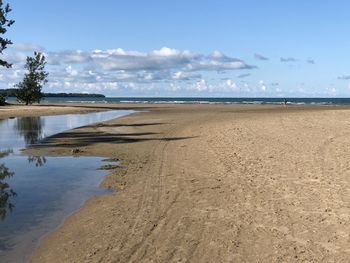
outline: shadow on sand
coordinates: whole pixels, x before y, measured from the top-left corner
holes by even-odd
[[[95,131],[90,132],[80,131],[78,129],[74,129],[73,131],[67,132],[62,133],[51,136],[41,141],[32,147],[38,148],[53,147],[81,147],[86,146],[97,143],[110,143],[114,144],[129,143],[134,143],[148,141],[171,141],[184,140],[194,138],[198,136],[170,137],[163,137],[161,133],[153,132],[128,133],[112,132]],[[106,124],[102,123],[91,126],[92,127],[138,127],[142,126],[163,125],[169,123],[147,123],[125,124]]]

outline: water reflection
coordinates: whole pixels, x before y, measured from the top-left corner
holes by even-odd
[[[13,210],[15,206],[13,202],[13,197],[17,196],[16,192],[12,188],[9,183],[9,179],[14,176],[15,173],[6,166],[6,161],[2,161],[4,162],[0,162],[0,221],[3,221]],[[43,129],[44,121],[39,117],[25,117],[21,118],[17,118],[14,126],[18,133],[24,140],[26,145],[37,143],[41,139],[43,138]],[[28,156],[28,162],[33,164],[37,167],[43,166],[46,162],[46,158],[41,156]],[[11,132],[9,126],[4,126],[2,132],[5,133],[5,138],[2,138],[8,140],[13,139],[13,136],[9,137]],[[8,150],[0,150],[0,159],[4,158],[14,153],[12,149]],[[9,121],[5,119],[0,119],[0,125],[5,123]],[[6,148],[6,142],[5,145]]]
[[[4,163],[0,163],[0,221],[3,221],[10,212],[12,212],[15,207],[15,205],[11,202],[13,197],[17,196],[17,193],[12,189],[7,181],[11,177],[13,177],[15,173],[8,168]],[[27,159],[29,163],[33,163],[37,167],[41,167],[46,164],[47,160],[44,156],[29,156]],[[0,158],[3,158],[7,156],[12,153],[12,150],[6,150],[4,151],[0,151]]]
[[[0,166],[0,220],[4,220],[9,211],[10,213],[14,207],[14,203],[11,203],[11,198],[16,196],[16,193],[10,188],[9,184],[4,181],[15,174],[13,173],[15,172],[10,171],[10,169],[6,167],[4,163],[1,163]],[[11,153],[12,153],[12,150],[8,150],[4,151],[0,151],[0,158],[3,158],[7,156]]]
[[[22,135],[25,141],[26,145],[34,144],[36,143],[43,138],[43,130],[44,122],[42,118],[38,116],[39,117],[29,117],[17,118],[17,121],[15,126],[21,137]]]
[[[44,165],[45,165],[45,164],[47,160],[44,156],[29,156],[28,158],[28,162],[30,163],[34,163],[36,167],[40,167]]]
[[[58,226],[66,216],[77,210],[87,199],[95,195],[107,193],[108,190],[99,188],[102,178],[107,172],[102,170],[97,170],[103,158],[95,157],[57,157],[29,156],[23,155],[22,149],[31,144],[36,144],[46,137],[70,129],[122,116],[132,112],[124,111],[111,111],[86,114],[76,114],[60,116],[52,116],[0,119],[0,258],[0,262],[27,262],[28,258],[41,236]],[[7,151],[4,149],[12,149]]]

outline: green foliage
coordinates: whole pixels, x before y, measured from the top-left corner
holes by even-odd
[[[3,1],[1,0],[0,1],[0,35],[2,35],[6,33],[8,29],[14,22],[14,20],[8,19],[8,15],[11,11],[9,4],[3,5]],[[0,54],[3,54],[3,52],[7,47],[7,46],[12,44],[12,41],[6,38],[0,37]],[[13,65],[4,60],[0,59],[0,66],[3,66],[9,68]]]
[[[36,102],[40,103],[40,101],[43,96],[42,92],[41,92],[43,85],[47,83],[48,74],[45,70],[46,61],[45,57],[42,53],[38,52],[34,52],[34,57],[27,57],[25,69],[29,72],[25,74],[23,81],[16,85],[18,89],[17,95],[16,95],[19,102],[23,102],[27,105]]]
[[[6,98],[2,95],[0,93],[0,106],[4,106],[6,103]]]

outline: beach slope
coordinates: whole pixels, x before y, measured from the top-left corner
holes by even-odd
[[[33,262],[265,262],[296,262],[300,261],[347,262],[350,257],[350,158],[350,139],[349,130],[350,110],[338,108],[322,107],[241,106],[207,105],[164,105],[147,112],[135,114],[100,124],[84,127],[58,135],[48,140],[45,145],[33,151],[55,154],[71,154],[72,149],[79,149],[79,154],[103,156],[121,159],[121,166],[106,177],[103,185],[119,190],[110,195],[93,198],[86,203],[81,210],[68,218],[63,226],[46,237],[32,258]]]

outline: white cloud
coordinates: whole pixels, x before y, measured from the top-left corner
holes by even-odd
[[[267,86],[266,86],[264,81],[262,80],[260,80],[258,84],[259,84],[260,88],[260,91],[264,93],[267,91]]]
[[[337,94],[337,89],[335,87],[331,86],[327,88],[326,87],[326,91],[329,96],[336,96]]]
[[[74,70],[70,64],[67,68],[66,66],[66,71],[69,76],[73,76],[73,77],[77,76],[79,72],[75,69]]]
[[[238,89],[237,85],[233,80],[229,79],[227,80],[226,81],[226,86],[229,90],[234,91],[236,91]]]
[[[178,71],[174,73],[172,77],[175,80],[189,80],[199,78],[203,77],[200,75],[202,74],[197,73],[189,72],[180,71]]]
[[[90,53],[79,50],[74,51],[70,50],[65,50],[67,51],[55,52],[49,52],[45,53],[47,60],[48,64],[54,65],[67,64],[79,64],[86,63],[91,61],[91,58]]]
[[[195,87],[196,91],[200,92],[208,90],[209,87],[208,86],[206,80],[202,79],[198,81],[197,81],[195,85]]]
[[[165,57],[178,56],[187,55],[191,55],[191,52],[187,51],[182,52],[178,50],[169,48],[168,47],[164,47],[159,50],[155,50],[150,53],[151,55]]]

